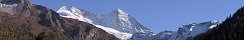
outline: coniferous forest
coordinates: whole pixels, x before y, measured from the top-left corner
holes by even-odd
[[[236,13],[232,16],[227,17],[227,18],[223,23],[218,25],[219,26],[215,26],[217,27],[210,30],[205,33],[200,34],[193,39],[196,40],[244,40],[244,33],[243,35],[244,31],[244,8],[243,7],[241,8],[235,12]]]

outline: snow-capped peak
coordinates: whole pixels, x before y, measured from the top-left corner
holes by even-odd
[[[184,25],[183,26],[179,28],[177,32],[173,32],[172,34],[172,38],[171,36],[170,40],[181,40],[192,39],[188,37],[193,37],[201,33],[203,33],[209,30],[210,29],[214,28],[215,26],[221,23],[221,21],[207,21],[209,22],[195,23]]]
[[[119,15],[128,16],[128,14],[121,9],[117,9],[113,11],[112,14]]]
[[[179,31],[163,31],[159,33],[155,34],[157,35],[152,34],[146,35],[133,34],[132,38],[129,39],[136,40],[190,40],[196,36],[197,35],[201,33],[203,33],[209,30],[210,29],[214,28],[215,26],[221,23],[221,21],[207,21],[209,22],[194,23],[189,24],[180,26],[178,30]]]
[[[122,32],[117,29],[111,28],[103,25],[106,25],[104,24],[110,25],[115,23],[109,23],[111,24],[105,22],[110,22],[108,21],[107,21],[103,15],[95,14],[97,13],[88,12],[84,10],[81,10],[75,7],[68,6],[64,6],[62,7],[56,12],[59,13],[61,17],[63,17],[75,19],[85,22],[95,25],[97,27],[102,29],[111,34],[112,34],[118,38],[122,39],[120,40],[125,40],[131,38],[132,34],[128,32]],[[118,11],[116,12],[120,14],[121,13],[125,14],[124,13],[122,10],[118,10]],[[124,19],[122,20],[126,20],[128,19]]]
[[[124,10],[118,9],[117,8],[118,13],[126,15],[129,15],[123,11]]]
[[[64,14],[74,14],[76,16],[84,18],[82,17],[84,16],[80,16],[84,14],[84,12],[80,11],[81,10],[75,7],[69,6],[62,6],[59,10],[58,12],[61,12],[66,11],[66,13],[61,13]]]
[[[126,27],[130,27],[131,29],[131,23],[130,23],[128,14],[121,10],[122,9],[118,9],[116,10],[115,11],[116,16],[117,15],[119,19],[122,24],[122,26]]]
[[[60,16],[68,18],[78,19],[78,20],[90,23],[92,23],[92,21],[90,19],[86,18],[83,17],[84,12],[79,9],[75,7],[67,6],[63,6],[56,12],[60,14]]]

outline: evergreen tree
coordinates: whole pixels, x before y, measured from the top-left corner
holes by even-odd
[[[227,17],[227,19],[221,24],[210,30],[205,33],[200,34],[195,37],[194,36],[194,40],[244,40],[244,25],[243,27],[244,23],[244,8],[243,7],[238,10],[237,11],[233,16],[229,15],[231,16]]]

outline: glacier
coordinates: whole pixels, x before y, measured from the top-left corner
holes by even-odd
[[[59,13],[61,17],[72,18],[72,19],[76,19],[80,21],[82,21],[95,25],[97,27],[102,29],[111,34],[115,35],[116,37],[121,39],[122,40],[126,40],[130,38],[131,38],[132,34],[128,32],[123,32],[116,30],[118,29],[109,28],[111,27],[106,27],[100,24],[105,24],[103,23],[99,23],[96,21],[102,20],[99,18],[103,17],[98,14],[89,12],[82,10],[81,10],[78,8],[70,6],[63,6],[56,12]],[[129,20],[128,19],[128,17],[126,20],[126,17],[127,16],[122,16],[123,15],[127,15],[125,14],[119,14],[123,17],[125,17],[125,18],[119,18],[125,21]],[[122,26],[127,26],[125,25],[124,25]],[[95,22],[93,22],[94,20]],[[127,21],[126,23],[128,23]]]

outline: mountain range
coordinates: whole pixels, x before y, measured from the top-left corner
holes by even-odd
[[[58,13],[63,17],[75,19],[89,23],[95,25],[99,25],[97,27],[102,29],[106,31],[111,34],[115,35],[116,37],[121,39],[122,40],[180,40],[191,39],[198,34],[203,33],[209,30],[210,29],[214,28],[216,25],[221,23],[221,21],[211,21],[199,23],[194,23],[186,25],[182,25],[178,30],[179,31],[163,31],[157,34],[150,31],[150,30],[139,23],[133,17],[129,15],[125,12],[120,9],[117,9],[113,11],[109,14],[103,15],[105,14],[100,14],[87,11],[83,9],[75,8],[77,7],[67,6],[63,6],[56,12]],[[135,25],[137,26],[132,26]]]
[[[61,17],[60,18],[59,14],[52,10],[40,5],[36,5],[31,3],[27,0],[1,0],[0,3],[0,28],[0,40],[119,40],[119,39],[103,30],[94,26],[94,25],[88,23],[73,19]]]
[[[227,19],[223,21],[211,21],[196,23],[192,23],[180,26],[178,30],[176,31],[170,31],[168,30],[162,31],[158,33],[154,33],[147,28],[141,24],[132,16],[127,13],[121,9],[116,9],[107,14],[103,14],[86,11],[86,10],[71,6],[62,6],[59,10],[55,11],[53,10],[43,6],[30,3],[28,0],[0,0],[0,40],[243,40],[244,35],[241,33],[244,33],[243,31],[243,27],[244,23],[243,24],[244,14],[244,9],[243,7],[241,8],[232,16],[227,17]]]

